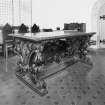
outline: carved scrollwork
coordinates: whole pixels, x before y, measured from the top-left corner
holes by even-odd
[[[85,63],[90,64],[91,64],[91,60],[90,63],[89,63],[89,59],[91,59],[87,57],[88,53],[87,49],[89,46],[89,44],[90,36],[83,36],[85,37],[81,37],[80,40],[79,53],[78,53],[80,60],[84,62]]]
[[[29,64],[32,70],[34,70],[34,73],[39,72],[40,72],[43,67],[42,68],[43,64],[43,60],[42,56],[43,46],[40,44],[33,44],[32,48],[33,50],[31,53],[29,59],[32,61],[29,61]],[[31,63],[31,64],[30,65],[30,63]]]
[[[27,43],[23,42],[25,41],[21,41],[17,39],[16,39],[15,43],[16,42],[14,50],[15,50],[15,52],[19,57],[19,59],[17,63],[19,67],[19,69],[20,67],[22,71],[27,71],[25,70],[29,69],[29,67],[27,63],[26,59],[28,56],[30,52],[28,48]]]

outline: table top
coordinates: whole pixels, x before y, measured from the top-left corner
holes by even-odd
[[[56,39],[69,37],[80,36],[92,35],[96,33],[95,32],[91,32],[87,33],[83,32],[69,31],[55,31],[51,32],[45,32],[31,33],[19,33],[9,34],[9,36],[13,36],[14,37],[26,39],[30,40],[39,41],[52,39]]]

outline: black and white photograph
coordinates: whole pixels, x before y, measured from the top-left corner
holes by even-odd
[[[105,0],[0,0],[0,105],[105,105],[105,28]]]

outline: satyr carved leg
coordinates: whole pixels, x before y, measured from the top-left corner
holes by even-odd
[[[43,64],[44,66],[43,61],[42,53],[43,49],[43,47],[40,43],[38,44],[34,44],[33,47],[33,51],[31,52],[34,52],[30,55],[33,57],[29,59],[31,60],[29,63],[31,69],[30,70],[31,75],[30,75],[32,80],[36,85],[37,87],[41,89],[41,91],[45,91],[43,90],[46,89],[46,82],[45,84],[44,80],[40,80],[39,76],[41,75],[39,75],[42,71],[43,73]]]
[[[89,46],[90,36],[86,36],[88,37],[84,36],[84,37],[80,37],[80,41],[79,39],[80,42],[79,53],[78,52],[80,60],[85,63],[91,65],[93,64],[91,60],[91,58],[88,54],[88,50],[87,49]]]
[[[41,43],[33,43],[26,41],[16,39],[16,44],[14,49],[17,54],[19,58],[17,63],[18,67],[18,70],[16,72],[16,76],[20,79],[27,85],[36,92],[40,94],[40,95],[44,95],[47,94],[47,86],[44,80],[40,80],[39,76],[39,72],[40,74],[43,70],[43,62],[42,55],[43,47]]]

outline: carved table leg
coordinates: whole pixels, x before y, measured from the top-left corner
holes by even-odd
[[[92,65],[93,65],[93,64],[89,55],[88,54],[87,48],[89,47],[90,36],[84,36],[80,37],[80,38],[79,42],[80,40],[79,53],[78,54],[81,61],[87,64]]]
[[[47,88],[47,86],[44,80],[40,80],[38,76],[38,73],[41,72],[41,71],[43,67],[42,55],[43,47],[41,44],[42,43],[33,43],[26,41],[16,39],[16,44],[14,49],[17,54],[18,54],[19,58],[19,60],[17,64],[18,66],[18,70],[16,72],[16,76],[23,82],[33,90],[42,96],[48,93]]]

